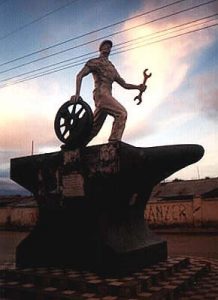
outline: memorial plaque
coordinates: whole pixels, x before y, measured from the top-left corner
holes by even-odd
[[[75,173],[71,174],[63,176],[63,196],[68,197],[74,197],[83,196],[85,195],[84,190],[84,180],[82,175],[78,173]]]

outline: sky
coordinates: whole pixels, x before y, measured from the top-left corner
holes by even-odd
[[[38,154],[59,151],[61,144],[54,132],[54,120],[59,107],[75,93],[75,83],[76,75],[88,59],[98,56],[98,46],[103,39],[111,39],[114,46],[111,53],[110,59],[127,83],[141,84],[143,80],[143,70],[147,68],[153,75],[147,82],[147,89],[143,95],[143,102],[139,106],[132,100],[139,94],[137,90],[125,90],[114,82],[112,95],[128,110],[128,117],[123,139],[126,143],[141,147],[180,144],[201,144],[205,150],[205,155],[200,161],[172,175],[168,180],[178,179],[194,179],[218,176],[218,161],[217,157],[218,147],[218,87],[217,83],[218,65],[218,0],[204,0],[166,0],[162,1],[154,0],[45,0],[41,1],[27,0],[0,0],[0,156],[0,191],[23,192],[10,179],[10,158],[32,155],[32,140],[34,144],[34,154]],[[81,97],[94,109],[94,103],[92,98],[93,82],[92,75],[83,78]],[[91,144],[106,143],[110,133],[113,119],[108,117],[101,131]]]

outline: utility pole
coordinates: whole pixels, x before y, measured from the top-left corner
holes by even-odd
[[[198,179],[200,179],[200,175],[199,168],[197,165],[197,169]]]
[[[31,153],[32,156],[34,153],[34,141],[32,140]]]

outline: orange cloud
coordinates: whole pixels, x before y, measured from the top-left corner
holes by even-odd
[[[46,91],[39,88],[36,84],[31,82],[27,84],[13,86],[0,90],[1,107],[0,118],[0,149],[21,149],[26,150],[30,148],[31,142],[33,139],[38,144],[46,143],[49,140],[55,135],[53,127],[54,118],[59,105],[58,101],[61,99],[59,89],[57,85],[51,85]]]
[[[137,92],[131,93],[128,90],[128,96],[119,88],[115,88],[115,96],[127,109],[129,112],[126,131],[135,128],[135,135],[140,128],[135,124],[147,124],[146,119],[152,119],[153,111],[162,103],[171,97],[172,93],[178,90],[187,79],[187,73],[191,70],[192,65],[196,58],[196,54],[198,54],[204,49],[213,43],[215,39],[214,33],[205,30],[199,33],[183,35],[183,37],[171,39],[170,40],[137,48],[131,51],[122,53],[122,60],[120,60],[120,65],[121,75],[129,82],[139,83],[142,82],[142,71],[147,67],[153,76],[147,82],[148,87],[143,96],[144,100],[140,106],[136,106],[133,101],[124,101],[123,98],[128,99],[133,99]],[[160,30],[187,22],[193,19],[190,13],[182,18],[175,18],[159,23],[154,23],[125,32],[125,40],[132,40],[143,35],[147,36]],[[138,22],[132,21],[124,25],[124,29],[135,26]],[[127,134],[124,135],[127,139],[131,136]],[[143,130],[139,131],[143,134]]]

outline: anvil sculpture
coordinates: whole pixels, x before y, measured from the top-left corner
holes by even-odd
[[[139,269],[165,259],[167,255],[167,243],[151,232],[144,218],[144,211],[152,190],[155,185],[175,172],[201,159],[204,153],[203,147],[199,145],[179,145],[152,147],[146,148],[136,147],[120,142],[106,144],[87,147],[81,149],[64,151],[11,159],[11,178],[34,194],[39,205],[39,219],[34,229],[24,241],[17,247],[16,260],[17,266],[66,266],[81,269],[88,269],[103,273],[119,274]]]

